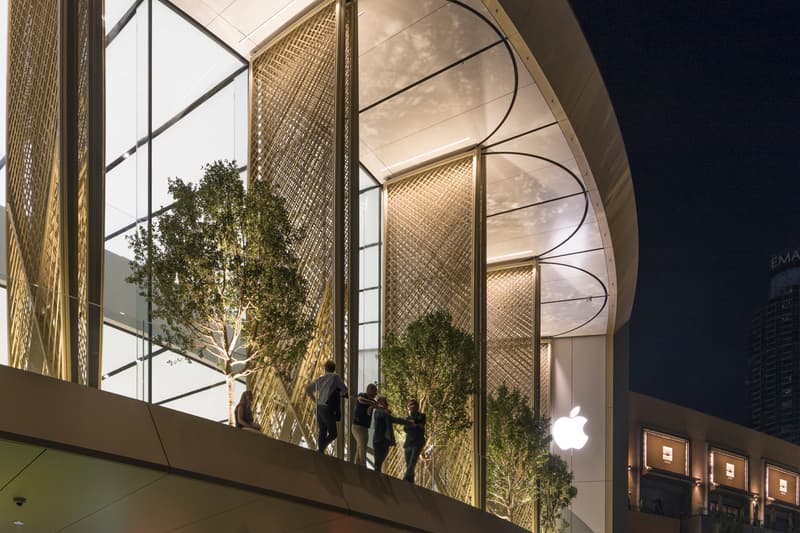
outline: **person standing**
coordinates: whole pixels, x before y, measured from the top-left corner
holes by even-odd
[[[416,399],[412,399],[407,404],[409,416],[405,420],[405,428],[406,438],[404,444],[404,450],[406,466],[406,471],[403,479],[412,483],[414,483],[417,462],[426,442],[425,435],[425,415],[419,411],[419,403]]]
[[[406,424],[406,419],[394,417],[388,407],[388,400],[383,395],[377,398],[373,414],[374,421],[373,428],[374,467],[376,472],[382,472],[382,465],[386,457],[391,446],[395,445],[394,429],[391,424]]]
[[[351,430],[356,443],[355,463],[362,466],[366,466],[366,458],[369,434],[369,430],[372,419],[372,411],[376,404],[375,398],[378,392],[376,384],[369,384],[364,392],[358,393],[351,426]]]
[[[341,397],[347,395],[347,388],[341,377],[335,373],[336,366],[334,361],[329,360],[324,363],[325,374],[308,384],[305,388],[305,392],[316,404],[316,416],[319,430],[318,439],[318,451],[323,454],[328,445],[337,438],[337,423],[341,416]]]

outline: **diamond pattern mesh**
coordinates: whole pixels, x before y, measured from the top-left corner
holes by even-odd
[[[534,334],[535,308],[534,304],[535,272],[533,265],[523,265],[516,267],[487,272],[487,393],[494,391],[504,382],[509,389],[515,389],[529,398],[531,406],[534,387]],[[549,344],[541,343],[540,389],[540,399],[541,413],[545,416],[549,416],[550,408],[550,384],[551,378]]]
[[[10,0],[9,19],[7,230],[9,273],[8,289],[9,329],[9,358],[12,366],[83,384],[88,384],[89,339],[88,272],[90,259],[88,251],[89,213],[88,136],[89,126],[89,0],[77,0],[73,3],[60,0]],[[59,9],[71,9],[74,15],[77,46],[75,52],[76,78],[62,71],[59,14]],[[66,119],[75,121],[77,137],[65,160],[61,160],[60,136],[64,132],[60,124],[62,90],[69,94],[68,83],[77,95],[75,115]],[[70,216],[75,216],[76,242],[67,243],[65,229]],[[71,317],[68,281],[71,277],[77,281],[72,296],[76,298],[75,315]],[[64,208],[67,194],[76,194],[77,211],[71,215]],[[74,324],[76,353],[69,348],[70,323]],[[72,357],[76,359],[77,375],[72,375]],[[77,175],[69,175],[70,161],[77,170]],[[70,268],[70,253],[75,254],[75,261]]]
[[[78,151],[77,180],[77,218],[77,262],[76,267],[77,295],[77,333],[76,352],[78,374],[77,379],[80,384],[89,384],[89,342],[88,335],[89,313],[88,285],[89,259],[88,214],[89,210],[88,135],[90,127],[88,105],[89,83],[89,9],[88,0],[77,0],[78,20],[78,66],[77,147]]]
[[[295,249],[309,291],[305,311],[314,322],[314,332],[306,354],[285,383],[268,370],[257,373],[252,381],[257,409],[268,434],[286,441],[315,446],[315,408],[304,395],[304,386],[321,373],[324,361],[333,358],[333,305],[334,179],[334,134],[336,97],[336,49],[337,39],[336,6],[332,3],[296,26],[251,61],[251,118],[250,159],[251,179],[270,179],[276,192],[284,198],[290,219],[302,235]],[[352,157],[352,124],[346,123],[346,168]],[[346,86],[343,96],[349,106],[351,91]],[[344,55],[349,58],[353,51],[347,49]],[[346,205],[346,216],[351,208]]]
[[[416,173],[412,176],[387,185],[385,252],[385,323],[387,332],[401,333],[409,323],[429,312],[439,309],[450,311],[456,326],[473,334],[474,287],[473,282],[473,230],[474,204],[473,159],[471,155]],[[436,450],[434,460],[418,465],[419,484],[430,487],[435,486],[444,494],[472,504],[473,448],[472,430],[448,442],[432,442]],[[402,454],[393,452],[388,459],[386,471],[398,476],[404,469]]]
[[[531,399],[533,391],[534,325],[534,297],[535,273],[533,265],[525,265],[520,267],[491,271],[487,275],[487,392],[493,392],[504,382],[509,389],[515,389]]]
[[[13,0],[9,2],[8,145],[7,207],[9,280],[8,285],[9,339],[9,359],[12,366],[64,379],[69,379],[70,366],[64,346],[64,291],[61,260],[59,155],[59,75],[58,0]]]

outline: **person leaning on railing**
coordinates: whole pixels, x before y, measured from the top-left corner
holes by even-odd
[[[391,446],[395,445],[394,429],[391,424],[406,424],[406,419],[394,417],[388,407],[388,402],[387,398],[383,396],[379,396],[376,401],[376,405],[373,410],[373,436],[374,466],[376,472],[382,472],[382,465],[386,457]]]

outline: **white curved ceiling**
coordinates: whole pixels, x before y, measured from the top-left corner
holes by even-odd
[[[542,259],[542,336],[606,334],[608,322],[608,260],[612,250],[604,248],[595,211],[574,154],[539,87],[499,30],[498,26],[480,0],[359,0],[359,51],[360,155],[362,163],[380,182],[448,154],[481,144],[487,152],[487,256],[489,264],[533,257]],[[315,0],[172,0],[179,7],[247,58],[265,39],[319,1]]]

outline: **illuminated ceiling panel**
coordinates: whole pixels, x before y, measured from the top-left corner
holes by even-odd
[[[171,0],[175,5],[246,58],[265,40],[310,8],[320,3],[318,0]]]

